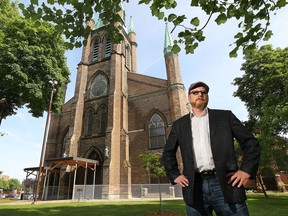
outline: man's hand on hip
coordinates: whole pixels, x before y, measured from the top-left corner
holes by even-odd
[[[183,175],[179,175],[174,181],[174,183],[178,184],[183,187],[185,187],[189,185],[189,182],[187,178]]]
[[[229,177],[231,174],[231,176],[228,181],[229,184],[232,184],[232,188],[233,187],[237,185],[237,187],[240,187],[245,184],[250,177],[250,174],[247,173],[241,170],[239,170],[234,173],[230,173],[226,176]]]

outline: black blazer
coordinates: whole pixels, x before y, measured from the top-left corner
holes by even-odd
[[[246,201],[246,196],[244,187],[237,188],[237,187],[232,188],[231,185],[227,184],[226,173],[240,169],[250,174],[253,179],[256,175],[260,157],[260,146],[257,140],[242,124],[231,111],[222,110],[208,109],[209,117],[210,136],[213,159],[215,164],[216,174],[219,179],[224,196],[225,202],[230,203],[238,203]],[[201,188],[202,183],[195,178],[194,158],[190,114],[187,114],[174,122],[163,152],[163,161],[166,172],[169,179],[172,184],[175,184],[174,181],[180,174],[180,170],[178,168],[178,163],[176,157],[177,148],[180,147],[183,165],[183,174],[189,179],[189,186],[182,189],[184,202],[192,206],[201,193],[197,193]],[[238,141],[243,153],[243,159],[240,167],[238,167],[234,148],[234,138]]]

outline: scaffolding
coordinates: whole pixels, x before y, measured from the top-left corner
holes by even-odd
[[[63,199],[64,196],[60,197],[60,192],[65,191],[64,188],[68,188],[66,189],[67,195],[66,193],[65,199],[70,199],[74,200],[75,191],[76,189],[75,184],[76,186],[77,173],[78,169],[82,167],[85,171],[84,175],[83,186],[85,187],[87,183],[87,171],[90,170],[93,172],[93,186],[95,186],[96,168],[99,164],[98,160],[93,160],[84,158],[76,157],[67,157],[63,158],[57,158],[45,160],[45,165],[42,169],[42,175],[44,175],[44,179],[42,179],[41,184],[42,193],[41,194],[41,200],[48,200],[48,194],[54,195],[53,199],[55,200]],[[33,175],[38,178],[39,174],[39,167],[34,167],[30,168],[25,168],[24,170],[26,173],[26,180],[29,176]],[[69,173],[68,187],[64,185],[61,185],[62,179],[66,173]],[[49,184],[51,179],[52,173],[54,177],[52,181],[52,188]],[[35,189],[34,187],[33,197],[35,198],[36,194],[35,193]],[[54,187],[57,189],[55,197]],[[72,190],[71,187],[71,182],[72,184]],[[91,192],[94,194],[94,191]],[[69,195],[72,194],[72,197]]]

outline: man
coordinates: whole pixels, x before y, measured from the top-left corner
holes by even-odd
[[[183,198],[185,202],[188,216],[211,216],[213,209],[217,215],[225,215],[229,216],[234,215],[249,215],[248,209],[246,205],[246,197],[244,185],[247,180],[256,176],[260,155],[260,147],[258,142],[254,136],[247,130],[231,111],[223,110],[207,109],[209,88],[204,82],[195,82],[189,87],[188,98],[192,108],[190,113],[173,122],[172,128],[163,152],[163,161],[167,175],[172,184],[178,184],[182,186]],[[234,138],[238,141],[243,154],[243,158],[240,166],[238,166],[234,148]],[[183,164],[183,173],[179,172],[176,155],[179,146]]]

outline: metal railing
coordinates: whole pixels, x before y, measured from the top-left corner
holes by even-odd
[[[60,186],[62,187],[54,186],[50,186],[46,187],[44,193],[43,200],[61,200],[65,199],[78,200],[90,200],[103,199],[101,200],[110,199],[139,199],[160,198],[159,190],[161,193],[161,198],[182,198],[182,191],[181,186],[177,185],[165,184],[133,184],[131,185],[93,185],[76,185],[72,188],[67,186]]]

